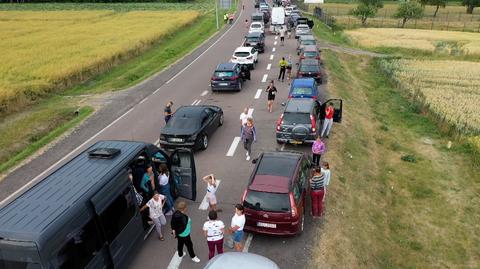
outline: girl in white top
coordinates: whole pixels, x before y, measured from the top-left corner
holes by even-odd
[[[235,207],[235,213],[233,217],[232,216],[231,227],[229,230],[231,234],[232,232],[232,236],[234,243],[235,250],[241,252],[243,248],[243,242],[242,244],[244,234],[243,230],[246,221],[244,213],[244,208],[241,204],[237,204]]]
[[[211,174],[204,177],[203,176],[203,180],[207,183],[207,192],[206,197],[209,204],[210,211],[222,211],[218,209],[217,209],[216,205],[217,205],[216,193],[217,187],[217,183],[215,178],[213,174]]]
[[[155,225],[156,231],[161,241],[165,241],[162,233],[162,225],[166,225],[166,219],[163,213],[163,205],[165,204],[166,198],[165,196],[160,194],[156,191],[155,190],[153,197],[139,210],[141,211],[145,210],[148,206],[149,210],[150,218],[151,218]]]
[[[329,185],[331,174],[328,162],[323,162],[322,165],[321,171],[324,175],[324,191],[323,202],[325,199],[327,190],[327,186]]]

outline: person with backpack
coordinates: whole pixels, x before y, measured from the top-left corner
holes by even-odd
[[[176,210],[172,216],[171,223],[170,221],[173,236],[177,239],[177,251],[178,257],[183,258],[184,255],[183,250],[184,244],[187,248],[187,250],[193,262],[198,263],[201,261],[195,254],[193,247],[193,243],[190,236],[191,229],[192,225],[192,219],[185,214],[187,210],[187,205],[185,201],[178,201],[176,206]]]

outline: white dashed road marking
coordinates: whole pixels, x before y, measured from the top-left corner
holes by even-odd
[[[275,36],[275,40],[279,39],[278,38],[278,36]]]
[[[247,238],[246,238],[243,250],[243,252],[248,252],[250,246],[253,238],[253,234],[249,233],[251,234],[248,234]]]
[[[208,94],[208,90],[204,90],[206,91],[202,92],[201,96],[203,97],[204,96]]]
[[[274,46],[272,49],[272,52],[275,52],[276,50],[276,48]]]
[[[274,56],[273,54],[271,55],[270,56],[270,60],[273,60]]]
[[[248,117],[252,117],[253,115],[254,108],[249,108],[247,113]]]
[[[258,89],[255,95],[254,99],[259,99],[261,95],[262,91],[262,89]]]
[[[233,156],[238,145],[241,139],[240,137],[235,137],[229,149],[226,154],[226,156],[230,156],[229,157]]]
[[[199,210],[204,210],[204,211],[208,209],[209,208],[209,204],[207,200],[207,195],[206,193],[199,207]],[[220,185],[221,181],[222,180],[216,180],[217,189],[218,191],[218,186]]]
[[[271,69],[271,64],[268,64],[266,69],[269,70]]]
[[[275,42],[272,44],[277,45],[277,41],[273,41]]]
[[[178,255],[178,252],[176,251],[169,264],[167,268],[168,269],[175,269],[179,268],[180,265],[182,261],[183,257],[188,256],[187,253],[184,252],[184,255],[181,259]]]
[[[262,82],[266,82],[267,80],[268,74],[264,74],[262,80]]]

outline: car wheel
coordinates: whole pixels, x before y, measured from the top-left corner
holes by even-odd
[[[202,150],[205,150],[208,146],[208,136],[205,134],[204,134],[201,139],[201,145],[200,145]]]
[[[240,91],[242,88],[242,82],[240,81],[238,81],[238,90]]]
[[[220,117],[219,122],[219,126],[222,126],[224,122],[224,116],[223,113]]]

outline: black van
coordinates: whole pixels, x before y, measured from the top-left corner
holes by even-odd
[[[133,252],[144,239],[149,230],[142,220],[133,185],[129,178],[130,171],[135,171],[133,181],[137,181],[143,169],[150,165],[156,168],[163,162],[169,167],[175,195],[192,200],[196,200],[196,170],[192,152],[186,149],[177,149],[170,155],[151,144],[142,142],[122,141],[100,141],[74,158],[14,200],[0,209],[0,269],[75,268],[123,268]]]

